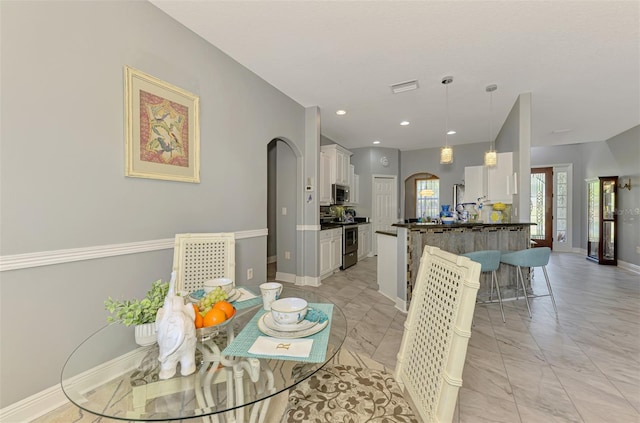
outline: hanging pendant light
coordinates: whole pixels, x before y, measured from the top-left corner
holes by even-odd
[[[441,82],[445,85],[446,91],[446,121],[445,146],[441,148],[440,157],[440,164],[449,164],[453,163],[453,151],[452,147],[448,145],[449,125],[449,104],[448,85],[453,82],[453,76],[445,76]]]
[[[492,167],[497,165],[497,153],[495,150],[495,145],[493,136],[492,131],[492,124],[493,92],[497,90],[497,84],[491,84],[486,87],[486,91],[490,93],[489,110],[489,131],[490,147],[489,151],[485,152],[484,157],[484,165],[488,167]]]

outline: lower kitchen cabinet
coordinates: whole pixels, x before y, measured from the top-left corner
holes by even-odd
[[[339,228],[320,231],[320,274],[321,280],[340,268],[342,261],[342,229]]]
[[[372,239],[371,224],[360,224],[358,227],[358,261],[368,256],[371,251]]]

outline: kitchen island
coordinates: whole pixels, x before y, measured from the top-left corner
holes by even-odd
[[[425,245],[434,246],[455,254],[461,254],[474,251],[485,250],[515,251],[530,248],[530,229],[531,223],[494,223],[490,224],[478,223],[450,224],[412,223],[408,224],[393,224],[397,231],[396,258],[397,266],[396,293],[396,308],[406,311],[409,305],[421,258]],[[503,299],[515,297],[517,269],[512,266],[502,264],[497,273]],[[480,280],[480,288],[478,292],[478,301],[485,301],[489,299],[490,288],[491,284],[490,274],[482,274]],[[530,292],[530,284],[528,268],[524,268],[525,285]],[[395,258],[382,256],[379,251],[378,261],[393,262]],[[393,236],[387,231],[379,231],[376,236]]]

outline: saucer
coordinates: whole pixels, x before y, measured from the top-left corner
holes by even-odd
[[[263,333],[268,336],[275,337],[273,338],[292,339],[301,338],[313,335],[323,330],[328,324],[329,320],[323,322],[318,324],[315,324],[306,330],[302,330],[290,332],[275,330],[270,328],[264,323],[265,317],[270,315],[270,313],[267,313],[257,320],[258,329]]]
[[[235,301],[241,297],[242,295],[242,293],[238,290],[234,288],[228,293],[228,295],[227,302],[231,302]]]
[[[316,325],[317,322],[307,320],[303,319],[303,320],[295,324],[280,324],[275,321],[271,313],[267,313],[264,317],[264,324],[269,328],[281,332],[292,332],[306,330]]]

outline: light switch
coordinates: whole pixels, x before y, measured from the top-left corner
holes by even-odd
[[[284,207],[282,209],[282,215],[286,215],[287,213],[287,209],[288,208]]]

